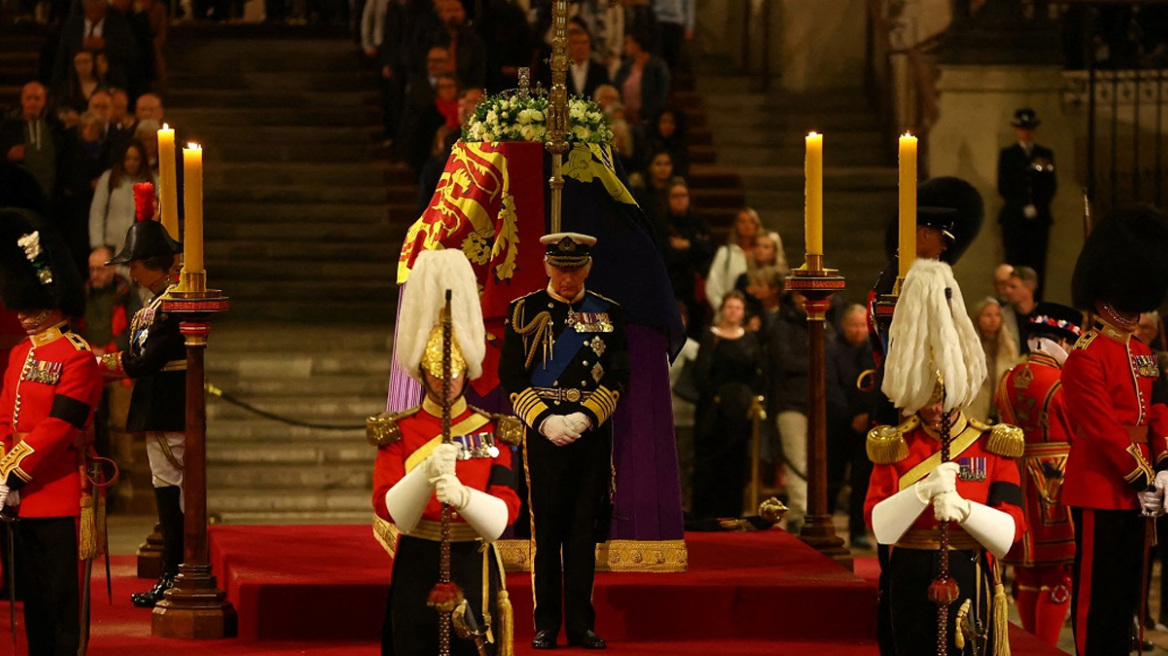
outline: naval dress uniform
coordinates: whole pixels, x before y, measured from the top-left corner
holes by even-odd
[[[898,656],[931,656],[937,654],[937,607],[925,594],[935,576],[938,560],[938,523],[931,508],[926,508],[891,550],[887,565],[887,591],[894,653]],[[1007,513],[1015,522],[1015,538],[1025,530],[1018,469],[1012,458],[1022,452],[1022,438],[1016,427],[1001,425],[991,427],[958,414],[953,422],[950,456],[961,467],[955,489],[961,497]],[[915,416],[898,426],[877,426],[868,435],[868,451],[874,465],[864,509],[870,527],[873,508],[882,501],[924,479],[940,462],[940,440],[938,434],[926,427]],[[991,604],[998,586],[991,555],[955,521],[950,524],[950,576],[957,581],[961,597],[950,607],[949,654],[962,653],[956,648],[958,610],[967,598],[973,602],[967,617],[985,641],[988,655],[993,655],[994,633],[1004,627],[1006,618],[991,618]]]
[[[1168,407],[1151,403],[1152,387],[1160,371],[1150,348],[1126,331],[1099,319],[1079,340],[1063,365],[1062,386],[1065,405],[1074,434],[1062,489],[1062,502],[1071,508],[1077,545],[1071,611],[1078,653],[1102,656],[1129,653],[1132,622],[1138,612],[1147,520],[1141,513],[1137,494],[1152,485],[1157,471],[1168,470]]]
[[[77,518],[80,514],[87,448],[86,437],[102,392],[102,377],[88,344],[63,323],[27,338],[13,349],[4,375],[0,409],[0,438],[3,442],[4,456],[0,461],[0,478],[19,498],[15,530],[15,561],[21,577],[21,592],[24,596],[24,619],[30,656],[76,654],[80,640]]]
[[[611,516],[612,464],[612,427],[610,419],[628,383],[630,367],[623,311],[616,302],[586,290],[570,301],[544,289],[514,300],[509,308],[499,368],[500,383],[510,396],[515,414],[526,426],[525,453],[535,550],[533,570],[536,630],[558,633],[562,619],[569,641],[593,630],[596,616],[591,599],[595,565],[595,544],[605,540]],[[552,415],[566,415],[581,411],[592,423],[573,443],[558,447],[540,433],[541,424]]]
[[[1067,613],[1075,552],[1074,528],[1069,509],[1059,500],[1073,431],[1070,426],[1061,383],[1062,367],[1056,359],[1047,353],[1036,351],[1029,354],[1024,362],[1011,369],[1000,382],[995,395],[995,402],[1003,421],[1021,428],[1026,441],[1023,455],[1018,461],[1028,530],[1014,546],[1003,562],[1014,565],[1016,602],[1024,629],[1055,645]]]
[[[380,529],[378,535],[394,553],[393,572],[382,636],[382,654],[400,656],[431,656],[439,651],[439,612],[427,605],[427,598],[438,579],[442,505],[432,494],[418,525],[408,533],[398,535],[386,505],[386,493],[429,456],[442,441],[442,408],[426,395],[421,406],[382,419],[371,439],[378,448],[374,469],[373,503]],[[520,508],[512,450],[522,439],[522,426],[512,417],[493,415],[468,406],[464,399],[457,400],[451,411],[453,441],[462,447],[454,470],[462,485],[494,496],[506,502],[508,525],[515,521]],[[456,510],[452,511],[451,580],[460,587],[472,611],[484,627],[490,626],[492,641],[501,635],[501,613],[496,610],[497,591],[502,586],[500,560]],[[472,642],[454,638],[451,642],[451,654],[472,656],[478,654]]]

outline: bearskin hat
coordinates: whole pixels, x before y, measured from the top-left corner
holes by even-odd
[[[984,220],[984,205],[981,195],[971,184],[960,178],[949,176],[928,179],[918,187],[917,198],[918,211],[917,224],[939,227],[933,224],[942,217],[949,226],[947,230],[951,235],[946,235],[948,247],[941,255],[940,260],[953,266],[968,249],[980,231]],[[894,217],[887,227],[885,238],[885,249],[889,258],[895,255],[898,245],[897,221]],[[951,216],[946,210],[954,212]]]
[[[0,212],[0,299],[6,308],[19,311],[49,309],[61,309],[67,316],[77,317],[84,314],[85,300],[83,283],[69,250],[55,228],[31,211],[19,208],[2,208]]]
[[[1150,311],[1160,306],[1168,291],[1168,216],[1148,204],[1130,204],[1117,207],[1092,229],[1077,260],[1072,279],[1072,297],[1075,307],[1084,310],[1093,310],[1095,301],[1105,302],[1124,312],[1139,313]]]

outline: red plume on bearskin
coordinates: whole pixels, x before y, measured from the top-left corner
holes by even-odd
[[[134,195],[137,221],[145,221],[153,219],[155,207],[154,185],[151,181],[133,184],[133,191]]]

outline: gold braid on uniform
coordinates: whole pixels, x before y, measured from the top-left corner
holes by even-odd
[[[513,446],[522,444],[524,433],[524,426],[521,420],[515,416],[492,413],[474,406],[469,406],[472,411],[490,418],[496,425],[494,437],[498,441]]]
[[[554,345],[554,340],[551,327],[552,320],[550,312],[544,311],[539,313],[526,325],[521,326],[521,318],[523,309],[525,305],[525,299],[521,299],[516,304],[511,320],[515,332],[523,337],[527,355],[525,361],[525,369],[530,369],[536,353],[542,344],[544,352],[543,356],[545,363]],[[529,335],[533,337],[529,347],[528,340]]]
[[[1022,429],[1016,426],[1004,423],[992,425],[970,419],[970,425],[981,432],[990,431],[990,435],[985,448],[993,454],[1011,458],[1017,458],[1023,455],[1025,447],[1025,438]]]
[[[866,444],[867,455],[871,461],[877,464],[892,464],[900,461],[909,456],[908,446],[903,434],[910,432],[920,424],[919,420],[915,415],[898,426],[880,425],[871,429],[868,434]]]
[[[387,412],[368,417],[366,421],[366,436],[369,443],[373,446],[377,447],[390,445],[401,440],[402,436],[400,428],[397,423],[399,419],[415,414],[420,406],[415,407],[399,412]]]

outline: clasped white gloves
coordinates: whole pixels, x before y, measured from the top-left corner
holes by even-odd
[[[591,428],[591,420],[582,412],[575,412],[565,416],[565,422],[569,428],[578,433],[582,433]]]
[[[1030,219],[1035,219],[1038,215],[1038,211],[1035,205],[1029,204],[1023,207],[1023,213],[1025,218]]]
[[[872,511],[873,532],[879,544],[895,544],[936,497],[946,492],[955,491],[956,478],[960,467],[955,463],[951,462],[939,465],[924,479],[877,504]]]
[[[1150,516],[1158,516],[1168,511],[1168,475],[1168,471],[1161,471],[1156,473],[1152,486],[1138,494],[1141,507],[1143,514]]]
[[[444,443],[436,447],[433,451],[423,462],[421,466],[425,471],[426,476],[430,479],[435,479],[445,474],[454,474],[457,459],[461,449],[460,445],[452,443]]]
[[[1014,541],[1015,525],[1013,518],[1007,513],[961,497],[956,491],[943,493],[933,501],[935,516],[938,521],[956,521],[970,535],[997,558],[1004,558]]]
[[[504,501],[494,496],[466,486],[453,474],[444,474],[436,480],[436,495],[439,501],[449,505],[460,512],[463,519],[487,542],[497,539],[506,528],[508,512]]]
[[[444,475],[454,475],[455,465],[461,446],[451,443],[438,445],[433,451],[421,464],[410,471],[386,493],[385,501],[387,509],[394,522],[402,532],[408,533],[416,527],[424,512],[434,492],[434,481]]]
[[[550,441],[557,446],[564,446],[573,442],[581,437],[581,432],[573,429],[569,422],[569,418],[574,415],[551,415],[541,423],[540,432]]]

